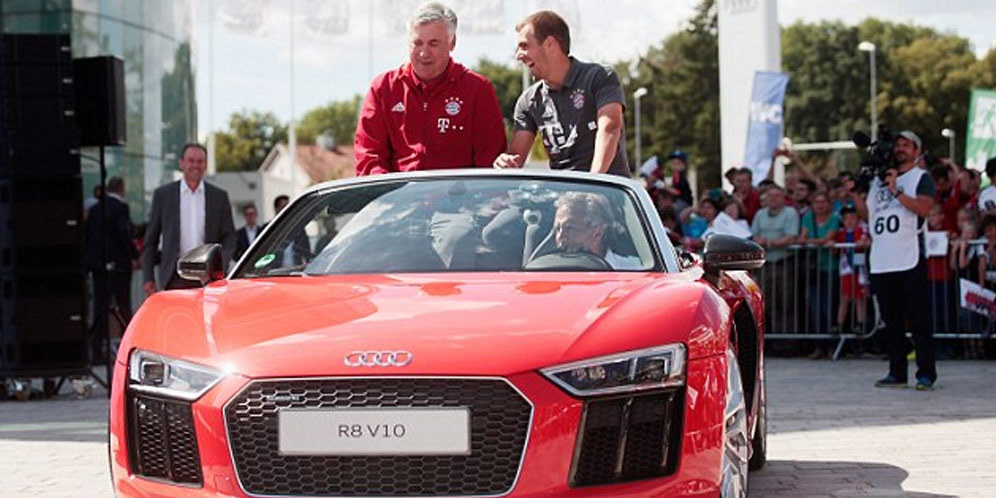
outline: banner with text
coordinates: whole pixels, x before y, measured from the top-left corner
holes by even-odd
[[[973,88],[967,126],[965,158],[965,166],[980,171],[984,171],[986,161],[990,158],[996,157],[996,91]]]
[[[783,129],[783,103],[788,80],[788,75],[775,72],[755,72],[752,95],[749,107],[749,119],[744,164],[753,171],[753,181],[755,186],[768,176],[773,151],[777,148],[781,140]]]

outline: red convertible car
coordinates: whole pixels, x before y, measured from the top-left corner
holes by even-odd
[[[342,180],[312,188],[279,214],[226,276],[218,245],[201,246],[182,258],[176,271],[204,287],[156,293],[141,308],[129,326],[116,360],[110,414],[110,457],[115,489],[120,496],[227,496],[746,497],[748,469],[764,465],[766,429],[761,294],[747,272],[763,265],[764,251],[754,243],[722,235],[709,237],[702,257],[679,253],[671,246],[645,189],[624,178],[575,172],[451,170]]]

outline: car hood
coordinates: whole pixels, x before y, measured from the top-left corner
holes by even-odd
[[[674,342],[686,342],[691,358],[706,354],[706,346],[726,325],[717,311],[726,304],[709,287],[684,274],[634,273],[596,274],[460,274],[434,275],[294,277],[226,280],[201,289],[159,293],[150,298],[131,323],[119,361],[134,346],[252,376],[374,375],[508,375],[576,360]],[[406,367],[346,367],[344,357],[352,351],[402,351],[411,352],[415,359]]]

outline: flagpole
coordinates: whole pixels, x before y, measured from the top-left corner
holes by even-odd
[[[208,94],[208,128],[206,138],[207,144],[208,160],[207,167],[209,176],[215,174],[217,170],[216,161],[215,132],[214,111],[215,105],[214,82],[214,47],[213,43],[215,24],[215,15],[214,0],[208,0],[207,4],[208,14]]]
[[[296,196],[298,188],[298,174],[296,148],[295,113],[294,83],[295,61],[295,0],[290,0],[290,69],[289,73],[290,85],[290,119],[288,140],[289,142],[289,151],[291,163],[291,173],[292,191]]]

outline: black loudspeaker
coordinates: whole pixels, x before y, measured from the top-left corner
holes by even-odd
[[[0,40],[0,379],[14,377],[57,376],[83,372],[87,365],[86,296],[83,263],[82,189],[73,86],[74,77],[69,37],[64,35],[1,35]]]
[[[75,93],[76,121],[80,135],[80,146],[113,146],[124,145],[126,141],[124,70],[122,59],[111,56],[76,59],[73,62],[73,80]]]

